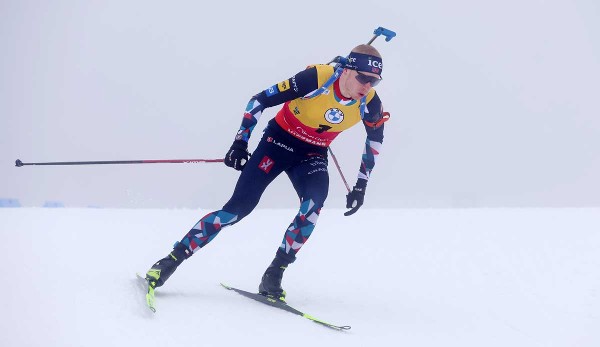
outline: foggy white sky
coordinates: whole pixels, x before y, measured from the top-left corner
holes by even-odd
[[[67,206],[158,207],[187,207],[220,208],[231,195],[238,173],[220,164],[185,164],[14,168],[17,157],[25,162],[48,161],[206,158],[222,158],[238,129],[247,100],[259,91],[298,72],[310,63],[324,63],[337,55],[345,55],[355,45],[369,40],[375,27],[384,26],[399,33],[391,42],[374,41],[384,57],[384,81],[376,88],[393,119],[387,123],[384,147],[367,190],[366,205],[373,207],[522,206],[600,206],[600,108],[597,95],[600,88],[600,5],[593,1],[391,1],[367,2],[345,1],[343,6],[327,8],[311,0],[297,6],[278,1],[214,2],[209,10],[198,1],[160,2],[154,1],[10,1],[0,3],[0,198],[17,198],[26,206],[41,206],[45,200],[63,201]],[[332,146],[350,183],[355,181],[364,142],[364,130],[359,125],[341,135]],[[284,175],[264,194],[261,207],[296,206],[295,192]],[[332,165],[328,207],[343,207],[345,188]],[[256,146],[262,129],[279,108],[268,109],[254,132],[250,147]]]

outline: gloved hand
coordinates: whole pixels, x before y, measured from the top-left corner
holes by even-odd
[[[247,149],[248,143],[242,140],[235,140],[234,142],[225,156],[224,161],[225,165],[233,168],[236,170],[240,171],[244,168],[249,158],[250,154]]]
[[[346,208],[350,208],[352,209],[344,213],[345,217],[353,214],[363,205],[367,182],[367,180],[362,179],[358,179],[356,185],[354,186],[352,191],[348,193],[346,197],[347,201]]]

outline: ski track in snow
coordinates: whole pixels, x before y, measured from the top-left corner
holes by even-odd
[[[283,283],[290,305],[333,324],[353,326],[349,332],[336,332],[302,318],[244,298],[219,286],[221,282],[254,292],[296,210],[258,210],[239,223],[225,230],[209,245],[184,263],[156,296],[156,315],[148,310],[134,273],[143,273],[154,262],[168,253],[172,244],[183,236],[208,210],[152,210],[0,208],[0,247],[5,260],[0,295],[4,300],[0,328],[0,346],[177,346],[182,345],[225,346],[262,346],[283,343],[287,346],[386,346],[600,346],[600,209],[434,209],[362,210],[353,217],[342,217],[343,210],[324,210],[314,233],[287,271]]]

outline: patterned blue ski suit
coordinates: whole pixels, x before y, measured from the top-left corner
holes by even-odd
[[[186,246],[188,250],[195,253],[217,236],[221,229],[237,222],[246,216],[255,208],[267,186],[283,171],[287,174],[300,199],[300,209],[288,227],[276,255],[290,264],[295,261],[297,253],[311,235],[327,196],[329,185],[327,147],[340,132],[362,121],[365,126],[367,137],[358,176],[359,179],[368,180],[383,141],[383,125],[373,126],[383,115],[381,102],[374,89],[369,93],[365,110],[361,115],[359,101],[344,98],[339,89],[339,80],[332,84],[328,91],[314,98],[304,98],[310,93],[320,88],[334,72],[333,66],[319,65],[309,68],[263,91],[252,98],[247,106],[241,126],[236,137],[247,142],[264,109],[277,105],[284,104],[274,119],[270,120],[258,145],[239,177],[232,196],[222,209],[207,214],[184,236],[180,243]]]

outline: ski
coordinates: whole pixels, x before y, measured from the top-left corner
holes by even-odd
[[[146,294],[146,304],[151,311],[155,313],[156,311],[155,307],[154,290],[149,284],[145,277],[146,276],[143,276],[138,273],[136,273],[136,277],[138,278],[140,285],[145,292]]]
[[[290,306],[285,302],[281,300],[256,293],[249,292],[244,290],[229,286],[222,283],[221,284],[224,288],[235,292],[241,295],[246,297],[268,305],[274,307],[278,308],[296,315],[301,316],[321,325],[335,330],[342,331],[351,329],[351,326],[340,326],[329,323],[310,315],[296,309]]]

